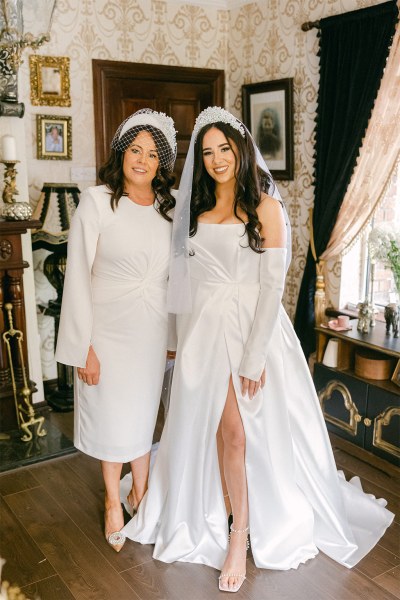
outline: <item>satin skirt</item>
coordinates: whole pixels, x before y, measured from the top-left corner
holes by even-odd
[[[349,482],[337,471],[325,424],[311,377],[303,353],[288,316],[282,307],[274,329],[266,366],[266,385],[252,400],[241,395],[238,369],[256,305],[254,285],[215,285],[193,281],[195,302],[193,314],[180,316],[178,320],[178,346],[169,411],[146,494],[135,517],[124,527],[123,532],[136,542],[154,544],[154,557],[167,563],[177,561],[200,563],[221,569],[228,549],[228,529],[218,461],[216,435],[226,398],[229,380],[231,374],[246,437],[245,462],[248,486],[250,536],[253,558],[257,567],[284,570],[298,567],[321,551],[349,569],[361,560],[378,541],[395,516],[385,508],[386,502],[363,492],[357,478]],[[132,481],[128,475],[121,483],[121,498],[124,502]]]

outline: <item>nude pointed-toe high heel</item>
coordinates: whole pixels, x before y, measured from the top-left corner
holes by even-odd
[[[138,506],[134,503],[133,495],[130,492],[127,497],[127,503],[129,507],[130,510],[128,511],[131,517],[132,517],[136,514]]]
[[[107,531],[107,523],[105,518],[105,528],[104,530],[105,534],[105,538],[107,542],[116,552],[120,552],[126,541],[126,535],[119,530],[115,531]],[[106,517],[107,510],[106,508],[105,515]]]
[[[120,552],[125,543],[126,539],[126,537],[121,531],[117,531],[109,534],[106,533],[105,535],[107,542],[117,553]]]

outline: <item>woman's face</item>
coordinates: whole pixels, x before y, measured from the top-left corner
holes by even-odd
[[[125,150],[123,161],[123,172],[125,185],[138,185],[142,186],[147,184],[151,186],[151,183],[156,175],[159,164],[159,158],[155,143],[151,134],[147,131],[141,131],[132,142],[130,146]]]
[[[202,149],[204,165],[209,175],[218,183],[226,183],[235,180],[236,173],[239,166],[238,150],[236,145],[233,141],[226,138],[223,132],[218,129],[213,127],[206,132],[203,139],[203,147]]]

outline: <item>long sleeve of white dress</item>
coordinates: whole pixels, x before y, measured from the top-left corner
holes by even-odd
[[[265,365],[273,330],[277,322],[284,288],[286,272],[286,248],[267,248],[260,257],[260,293],[251,332],[245,346],[244,353],[239,370],[239,375],[255,381],[259,380]]]
[[[93,314],[91,275],[100,229],[100,214],[95,198],[89,189],[82,194],[79,205],[73,217],[69,234],[67,262],[59,329],[55,359],[61,363],[78,367],[85,367],[92,334]]]

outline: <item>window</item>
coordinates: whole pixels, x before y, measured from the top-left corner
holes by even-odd
[[[385,224],[389,224],[400,229],[400,168],[398,168],[384,199],[364,233],[348,253],[343,256],[342,261],[340,299],[339,306],[356,309],[357,303],[365,299],[367,295],[372,293],[373,301],[377,308],[383,308],[387,303],[397,301],[393,275],[392,271],[379,262],[374,265],[374,281],[369,283],[371,272],[371,263],[368,255],[367,240],[371,229]]]

